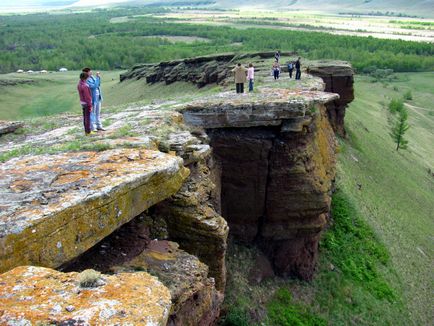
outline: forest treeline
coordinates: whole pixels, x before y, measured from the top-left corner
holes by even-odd
[[[62,67],[77,69],[88,66],[103,70],[128,68],[137,63],[157,62],[171,59],[223,52],[233,52],[272,50],[293,51],[311,59],[336,59],[350,61],[357,70],[361,71],[368,67],[374,67],[402,72],[409,71],[434,71],[434,44],[394,40],[375,39],[371,37],[341,36],[324,33],[252,28],[243,30],[225,26],[214,26],[179,23],[175,20],[154,18],[153,14],[165,12],[169,9],[144,7],[138,8],[130,8],[111,10],[97,10],[81,13],[36,14],[8,16],[0,16],[0,73],[7,73],[20,69],[45,70],[56,70]],[[174,43],[160,37],[148,38],[152,36],[195,36],[209,39],[211,42],[196,42],[189,44],[178,42]]]

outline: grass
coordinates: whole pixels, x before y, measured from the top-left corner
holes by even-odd
[[[339,156],[338,172],[339,178],[339,185],[357,205],[363,217],[374,229],[382,241],[386,244],[390,254],[392,263],[402,282],[404,299],[408,306],[413,324],[430,324],[432,320],[432,301],[433,283],[431,259],[433,255],[432,236],[434,229],[434,178],[427,173],[434,165],[434,154],[432,150],[434,118],[433,114],[434,92],[432,88],[433,78],[432,73],[400,74],[398,80],[391,83],[385,88],[376,87],[363,77],[356,79],[356,98],[347,111],[346,120],[347,128],[356,139],[362,151],[357,150],[347,143],[348,149]],[[382,102],[387,102],[396,95],[392,86],[397,86],[404,92],[411,89],[413,100],[409,103],[409,120],[410,128],[405,135],[409,141],[408,150],[397,153],[393,141],[389,135],[388,113]],[[357,184],[362,185],[360,191]]]
[[[14,86],[6,86],[1,87],[2,96],[0,98],[0,120],[18,120],[26,118],[31,118],[49,116],[67,112],[80,114],[81,110],[76,88],[79,72],[75,71],[63,73],[57,72],[45,74],[8,74],[0,75],[0,79],[6,79],[10,80],[19,79],[30,79],[36,81],[30,84],[21,84]],[[112,97],[108,94],[107,98],[105,97],[106,93],[110,93],[111,87],[118,83],[120,71],[112,71],[108,72],[102,72],[102,90],[104,98],[103,107],[112,105],[111,101]]]

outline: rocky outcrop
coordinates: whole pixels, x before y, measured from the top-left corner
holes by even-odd
[[[188,105],[183,112],[186,122],[196,126],[203,126],[207,130],[216,160],[221,166],[221,200],[222,214],[228,222],[233,238],[249,243],[257,243],[269,257],[277,273],[281,275],[290,275],[311,280],[316,262],[318,241],[321,230],[325,227],[330,206],[331,188],[335,173],[335,160],[334,156],[335,142],[334,133],[327,119],[325,104],[338,98],[337,94],[312,91],[299,92],[275,89],[266,89],[256,96],[243,97],[228,94],[223,103],[218,96],[199,102]]]
[[[118,149],[101,152],[87,152],[27,157],[20,159],[13,159],[1,165],[0,174],[0,183],[2,191],[0,198],[0,271],[6,271],[16,266],[33,264],[49,267],[56,267],[74,258],[94,245],[116,229],[156,203],[161,201],[178,191],[188,174],[188,170],[183,167],[181,158],[154,151],[127,149]]]
[[[282,79],[275,81],[268,75],[273,52],[240,55],[228,54],[166,62],[156,65],[141,65],[122,76],[124,80],[146,78],[150,82],[188,81],[200,86],[218,82],[223,87],[233,80],[229,71],[237,61],[254,63],[257,75],[266,86],[244,95],[222,92],[186,105],[175,101],[123,107],[116,112],[105,112],[111,124],[108,131],[85,138],[77,127],[82,119],[76,116],[55,117],[58,128],[44,132],[27,132],[18,137],[0,137],[0,154],[4,162],[0,166],[0,271],[7,271],[21,264],[33,264],[58,268],[70,272],[92,268],[115,276],[101,276],[105,280],[149,278],[145,271],[158,277],[170,292],[171,306],[167,309],[165,294],[161,294],[162,301],[155,303],[155,296],[142,296],[142,304],[166,308],[154,325],[168,321],[169,325],[212,325],[218,316],[226,281],[225,259],[229,226],[233,239],[258,246],[265,255],[260,257],[249,279],[253,284],[276,273],[311,279],[314,271],[319,237],[327,222],[330,205],[330,194],[335,173],[335,140],[332,128],[343,131],[343,105],[352,99],[348,64],[338,67],[323,63],[312,71],[322,78],[304,74],[301,81]],[[81,315],[73,316],[60,299],[61,311],[56,305],[37,321],[61,324],[79,320]],[[33,316],[26,303],[8,301],[2,316],[25,318]],[[49,271],[49,278],[68,284],[70,276]],[[17,291],[30,273],[21,269],[16,275]],[[14,297],[9,287],[5,295],[0,291],[0,300]],[[47,153],[42,155],[11,158],[21,153]],[[79,298],[85,307],[94,312],[93,304]],[[33,294],[46,298],[37,285]],[[41,284],[56,288],[56,283],[46,283],[43,275]],[[136,296],[134,290],[124,289],[127,296]],[[98,316],[105,318],[107,311],[105,305]],[[322,91],[332,83],[334,93]],[[93,318],[96,324],[113,323]]]
[[[353,87],[354,79],[354,71],[351,65],[347,62],[333,61],[327,60],[325,61],[317,61],[310,64],[307,68],[307,73],[317,76],[322,78],[326,86],[325,91],[339,94],[339,99],[335,99],[334,101],[327,103],[327,111],[330,123],[331,123],[335,132],[341,136],[345,136],[345,129],[344,124],[345,110],[349,103],[353,101],[354,97],[354,91]]]
[[[156,278],[144,272],[128,273],[122,273],[114,275],[102,275],[92,287],[83,287],[80,283],[81,279],[79,273],[63,273],[47,268],[25,266],[27,267],[18,267],[0,276],[0,324],[5,325],[151,325],[166,326],[171,306],[170,291]]]
[[[168,138],[171,143],[170,147],[183,157],[190,171],[190,175],[179,191],[172,197],[156,205],[153,211],[153,216],[162,218],[166,221],[169,238],[180,244],[181,248],[198,257],[203,262],[209,266],[211,276],[215,278],[217,290],[224,291],[226,279],[225,256],[227,245],[228,227],[225,219],[218,213],[220,208],[220,182],[218,170],[213,161],[209,145],[188,144],[192,140],[185,136],[181,137],[174,135]],[[193,154],[185,149],[194,149]],[[199,142],[196,137],[194,141]]]
[[[216,290],[213,278],[208,278],[208,267],[202,263],[195,257],[178,248],[178,244],[168,241],[164,241],[152,240],[146,250],[132,260],[120,266],[115,266],[111,269],[117,273],[122,272],[135,272],[139,270],[149,271],[153,275],[157,276],[160,281],[170,290],[172,301],[172,305],[167,325],[187,326],[206,325],[211,325],[215,323],[220,313],[220,305],[223,300],[223,295]]]
[[[0,120],[0,136],[6,134],[15,132],[18,129],[23,127],[24,125],[24,123],[23,122],[15,121],[4,121]]]
[[[189,82],[193,83],[199,87],[215,83],[220,84],[224,82],[232,75],[231,70],[237,62],[243,61],[244,62],[252,58],[261,59],[274,58],[274,52],[253,52],[255,53],[237,54],[233,53],[196,57],[157,63],[159,64],[148,64],[136,65],[129,71],[120,75],[120,81],[131,79],[137,79],[146,78],[147,83],[165,82],[166,84],[170,84],[179,81]],[[294,53],[285,52],[281,55],[293,55]]]

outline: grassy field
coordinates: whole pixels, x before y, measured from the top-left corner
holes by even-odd
[[[0,84],[2,80],[14,81],[25,80],[32,80],[35,82],[28,84],[22,84],[11,86],[0,86],[1,95],[0,98],[0,120],[17,120],[25,118],[31,118],[57,114],[67,112],[71,112],[79,114],[81,111],[76,86],[78,82],[78,78],[79,72],[74,71],[63,73],[56,72],[44,74],[6,74],[0,75]],[[104,106],[108,106],[112,104],[112,97],[109,92],[112,86],[118,84],[120,71],[112,71],[108,72],[102,72],[102,90],[104,98]]]
[[[314,9],[298,11],[274,10],[270,8],[266,10],[245,7],[234,11],[215,11],[211,9],[199,10],[174,10],[157,17],[167,18],[185,23],[203,24],[220,26],[224,25],[239,28],[267,28],[289,30],[311,31],[326,32],[337,35],[369,36],[386,39],[398,39],[422,42],[434,42],[434,20],[430,19],[401,17],[354,15],[340,14],[336,12],[318,11]]]
[[[358,78],[356,84],[356,99],[347,111],[346,124],[352,140],[350,144],[342,142],[342,153],[339,157],[338,173],[339,177],[339,185],[352,199],[361,213],[386,245],[391,254],[392,261],[401,280],[405,297],[414,322],[419,325],[432,323],[434,314],[432,303],[433,284],[432,261],[434,253],[433,241],[434,227],[434,157],[434,91],[432,87],[434,80],[433,73],[419,73],[417,74],[400,74],[398,80],[387,84],[370,83],[366,78]],[[388,113],[386,106],[391,98],[399,98],[408,89],[412,90],[413,100],[408,102],[410,128],[408,132],[409,150],[397,152],[389,134]],[[361,185],[360,191],[357,184]]]

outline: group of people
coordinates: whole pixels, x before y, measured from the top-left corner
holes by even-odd
[[[249,92],[253,92],[254,82],[254,68],[252,63],[249,63],[249,68],[247,69],[239,62],[232,71],[235,77],[236,93],[244,93],[244,85],[248,80],[249,84]],[[289,74],[289,78],[292,78],[293,73],[294,69],[296,70],[295,77],[296,81],[301,79],[301,61],[300,63],[301,56],[295,61],[289,61],[287,64]],[[279,62],[280,58],[280,54],[278,50],[275,54],[275,60],[272,66],[272,74],[275,80],[279,79],[281,70]]]
[[[300,61],[301,57],[297,57],[299,58],[295,61],[289,61],[287,64],[288,71],[289,75],[289,78],[292,78],[293,73],[294,69],[296,70],[295,79],[300,81],[301,77],[301,63]],[[279,79],[281,70],[279,62],[280,58],[280,54],[278,50],[275,54],[275,60],[272,66],[272,74],[275,80]]]
[[[86,67],[82,69],[79,82],[77,86],[83,113],[83,124],[84,122],[85,135],[90,135],[100,131],[105,131],[102,125],[101,118],[101,104],[102,100],[101,83],[101,77],[98,71],[94,77],[91,68]]]

